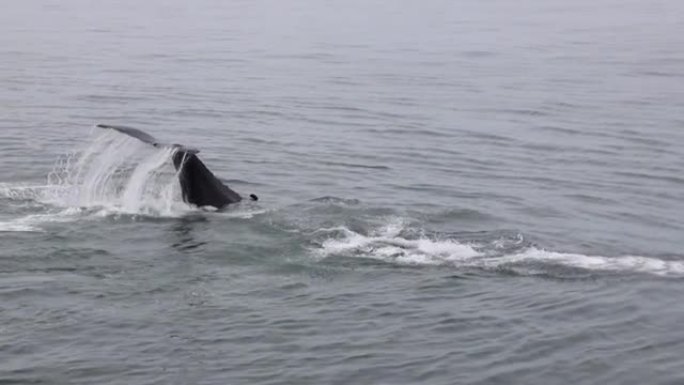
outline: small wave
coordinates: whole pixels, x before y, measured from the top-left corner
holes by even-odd
[[[361,164],[341,162],[324,161],[318,163],[333,166],[337,166],[349,168],[360,168],[364,169],[385,170],[390,170],[390,167],[382,165],[373,165]]]
[[[60,223],[73,221],[81,217],[83,212],[81,209],[76,208],[72,208],[57,212],[41,214],[32,214],[17,218],[10,219],[0,223],[0,232],[41,232],[45,231],[40,227],[41,224],[52,223]]]
[[[359,199],[349,199],[341,198],[333,196],[322,196],[324,197],[315,198],[310,200],[311,202],[331,204],[357,205],[361,203]]]
[[[41,232],[42,230],[36,227],[24,224],[19,223],[15,223],[12,221],[8,222],[0,222],[0,233],[5,232]]]
[[[249,208],[247,209],[240,209],[228,211],[221,211],[220,214],[223,217],[229,218],[248,219],[254,218],[256,216],[268,213],[271,210],[259,208]]]
[[[327,237],[312,250],[313,254],[321,259],[336,257],[366,258],[399,265],[426,266],[451,266],[457,268],[473,268],[491,271],[508,271],[524,275],[556,275],[558,267],[574,270],[578,269],[590,272],[615,272],[642,273],[663,276],[684,276],[684,261],[665,260],[652,257],[630,256],[608,257],[550,251],[527,244],[521,235],[507,239],[496,238],[489,241],[463,242],[456,239],[425,235],[411,236],[401,221],[395,221],[366,235],[344,227],[334,227],[318,231],[325,233]]]

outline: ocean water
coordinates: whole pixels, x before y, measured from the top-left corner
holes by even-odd
[[[684,384],[684,250],[684,6],[678,0],[370,1],[257,0],[47,1],[7,2],[0,17],[0,384]],[[199,148],[207,166],[243,196],[254,193],[261,198],[219,211],[191,207],[182,202],[169,150],[154,148],[114,132],[93,127],[99,122],[135,126],[163,140]]]

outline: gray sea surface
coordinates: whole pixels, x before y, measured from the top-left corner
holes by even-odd
[[[683,384],[684,380],[684,6],[680,0],[427,0],[423,1],[259,0],[134,1],[32,0],[5,2],[0,13],[0,384],[41,384]],[[217,211],[190,207],[181,200],[168,149],[156,149],[112,131],[95,128],[96,123],[132,125],[166,141],[196,147],[207,166],[243,196],[254,193],[262,199]]]

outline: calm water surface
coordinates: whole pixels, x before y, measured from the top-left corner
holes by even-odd
[[[374,1],[125,1],[43,1],[6,3],[0,19],[0,384],[683,384],[684,259],[684,8],[678,0]],[[241,194],[257,193],[262,200],[215,212],[185,206],[180,200],[168,153],[93,127],[96,122],[136,126],[164,140],[198,147],[206,164]]]

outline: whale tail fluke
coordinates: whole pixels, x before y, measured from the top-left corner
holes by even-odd
[[[172,156],[174,166],[177,171],[183,198],[185,202],[199,206],[212,206],[219,209],[242,200],[241,196],[220,181],[204,164],[198,157],[199,150],[181,145],[161,143],[150,135],[138,129],[130,127],[99,124],[95,127],[106,129],[111,129],[132,137],[155,147],[172,148],[176,149]],[[257,196],[252,193],[249,197],[253,200],[258,200]]]
[[[98,124],[95,127],[106,129],[111,129],[132,137],[158,148],[176,148],[180,151],[195,154],[199,153],[199,149],[192,148],[177,144],[172,144],[160,142],[152,136],[138,129],[132,127],[116,125]]]

